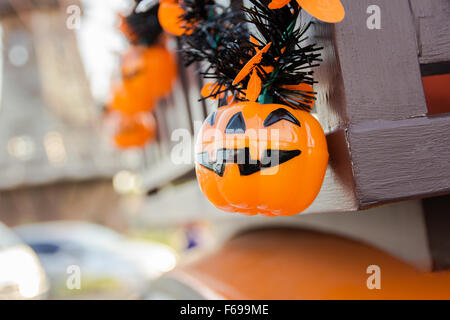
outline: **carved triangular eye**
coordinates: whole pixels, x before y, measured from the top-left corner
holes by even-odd
[[[264,127],[267,127],[273,125],[273,124],[282,120],[286,120],[298,126],[301,126],[299,121],[289,111],[283,108],[279,108],[271,112],[267,117],[264,122]]]
[[[205,122],[211,124],[209,125],[214,126],[217,112],[215,111],[211,113],[210,113],[206,119],[205,118]]]
[[[242,112],[239,112],[232,116],[227,125],[225,131],[228,134],[243,133],[246,131],[246,127],[244,119]]]

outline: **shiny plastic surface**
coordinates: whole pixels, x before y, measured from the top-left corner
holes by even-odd
[[[261,104],[253,102],[242,102],[219,108],[214,115],[210,115],[205,121],[199,133],[196,145],[196,173],[201,190],[212,203],[221,210],[249,215],[261,214],[269,216],[286,215],[295,215],[306,209],[314,200],[320,190],[326,170],[328,159],[327,145],[324,133],[318,121],[308,112],[276,104]]]
[[[185,23],[180,17],[184,12],[183,8],[178,4],[178,1],[174,0],[161,0],[158,12],[158,17],[161,27],[167,32],[173,35],[177,36],[181,36],[186,32],[186,28],[183,27]]]
[[[339,22],[343,20],[345,15],[345,11],[343,6],[340,0],[296,0],[302,8],[314,17],[325,22],[334,23]]]
[[[118,126],[118,128],[114,136],[114,140],[116,145],[120,148],[143,147],[147,143],[151,141],[155,138],[156,134],[156,122],[152,114],[140,114],[136,115],[125,115],[121,117]]]
[[[166,48],[159,46],[146,47],[144,46],[132,46],[124,56],[121,64],[122,79],[115,84],[113,88],[113,95],[111,103],[112,108],[123,113],[132,114],[152,110],[157,99],[169,93],[177,72],[176,62],[172,54]]]

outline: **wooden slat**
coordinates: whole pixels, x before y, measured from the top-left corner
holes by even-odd
[[[120,196],[114,190],[111,181],[109,180],[92,180],[80,182],[60,182],[44,186],[23,188],[0,192],[0,213],[1,221],[10,226],[15,226],[27,223],[43,221],[66,220],[84,220],[105,225],[114,228],[123,229],[126,224],[119,205]]]
[[[431,117],[426,117],[397,121],[379,121],[351,126],[349,130],[349,140],[357,195],[361,208],[380,203],[441,193],[450,192],[450,114]]]
[[[447,0],[435,0],[431,1],[415,0],[410,0],[411,6],[415,19],[415,25],[418,39],[419,57],[420,64],[426,64],[444,62],[450,61],[450,2]]]
[[[314,88],[318,93],[317,111],[322,126],[329,132],[338,129],[347,132],[345,149],[350,149],[350,162],[356,187],[355,195],[360,209],[376,204],[450,191],[450,168],[446,159],[450,158],[449,149],[450,125],[448,115],[441,118],[428,118],[421,77],[419,58],[419,43],[424,44],[417,35],[416,21],[409,0],[364,0],[358,1],[342,0],[346,11],[346,18],[338,24],[329,24],[316,21],[310,32],[311,40],[324,47],[322,54],[323,62],[316,72],[318,83]],[[424,4],[417,0],[415,13],[424,19],[436,16],[436,8],[442,9],[444,4],[441,0]],[[370,5],[379,5],[381,12],[381,29],[367,29],[366,22],[369,15],[366,11]],[[446,11],[437,16],[447,15]]]
[[[191,182],[175,188],[164,190],[149,197],[138,210],[141,214],[135,214],[133,224],[145,229],[149,226],[165,228],[175,225],[186,224],[206,219],[214,221],[217,238],[221,241],[245,230],[254,229],[270,226],[304,227],[344,236],[368,243],[389,253],[422,270],[432,270],[432,260],[427,241],[427,232],[421,201],[409,201],[370,209],[362,213],[357,214],[348,212],[340,213],[335,212],[318,214],[305,214],[288,217],[273,217],[269,219],[262,216],[247,216],[223,212],[217,209],[208,202],[201,193],[195,182]],[[319,208],[315,204],[304,213],[312,213]],[[189,206],[183,205],[189,201]],[[173,201],[174,197],[178,201]]]
[[[191,111],[194,131],[195,131],[195,122],[199,122],[204,120],[206,116],[205,113],[206,106],[205,106],[203,101],[198,101],[201,97],[200,93],[202,86],[198,72],[199,72],[199,68],[198,64],[195,64],[186,69],[186,80],[189,85],[187,86],[189,101],[189,106]]]
[[[312,31],[314,40],[325,47],[323,54],[324,62],[318,71],[319,90],[318,113],[322,107],[328,109],[327,113],[339,114],[339,118],[354,124],[369,120],[390,120],[405,119],[426,114],[426,106],[422,88],[420,70],[417,55],[417,48],[416,33],[408,0],[361,0],[357,1],[349,0],[342,0],[343,4],[346,9],[346,17],[341,23],[333,24],[317,23]],[[369,16],[366,12],[369,5],[378,5],[381,10],[381,30],[371,30],[367,28],[366,21]],[[341,124],[342,121],[331,120],[333,124]],[[321,118],[322,124],[331,121]]]
[[[358,209],[357,200],[355,196],[355,188],[352,171],[350,158],[347,147],[347,142],[344,130],[338,130],[327,135],[328,150],[330,155],[328,166],[322,187],[317,197],[311,206],[304,212],[308,213],[329,212],[339,212],[354,211]]]
[[[314,90],[317,94],[316,106],[314,111],[318,114],[319,120],[322,126],[326,132],[345,127],[348,122],[345,97],[344,83],[335,42],[333,42],[335,29],[329,24],[325,24],[317,22],[309,29],[311,42],[315,42],[324,49],[321,51],[322,61],[320,67],[314,69],[314,76],[318,83],[314,85]]]

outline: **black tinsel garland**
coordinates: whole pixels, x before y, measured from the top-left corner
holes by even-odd
[[[248,74],[239,84],[233,84],[234,79],[248,61],[262,48],[271,43],[269,48],[255,68],[262,81],[262,90],[259,101],[263,103],[283,103],[295,108],[310,110],[311,101],[315,99],[313,92],[297,90],[291,87],[304,83],[310,85],[314,83],[312,68],[318,66],[320,60],[320,48],[313,44],[303,45],[307,38],[305,34],[310,25],[301,21],[300,14],[301,10],[296,1],[292,1],[281,9],[272,10],[267,7],[271,0],[250,0],[252,7],[248,8],[243,7],[238,12],[230,8],[223,8],[210,3],[202,10],[193,10],[197,13],[187,11],[185,18],[197,19],[200,12],[204,15],[206,11],[211,16],[203,18],[203,23],[198,23],[191,33],[182,36],[182,52],[187,66],[196,61],[207,61],[210,65],[208,69],[202,73],[205,79],[213,79],[216,83],[210,95],[206,98],[229,92],[238,100],[245,100],[244,90],[246,89],[250,76]],[[200,0],[184,0],[194,2]],[[249,35],[253,37],[252,42]]]
[[[158,41],[159,37],[162,33],[162,29],[159,22],[158,17],[158,13],[159,5],[156,5],[146,11],[137,13],[134,9],[133,12],[125,18],[126,23],[131,32],[137,37],[133,44],[140,44],[150,46],[154,44]],[[136,0],[136,8],[141,1],[142,0]]]

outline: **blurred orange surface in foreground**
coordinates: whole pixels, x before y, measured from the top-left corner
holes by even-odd
[[[230,241],[216,253],[174,272],[173,276],[190,283],[196,283],[200,292],[203,287],[228,299],[450,299],[450,271],[430,273],[421,272],[381,251],[361,243],[336,236],[309,231],[289,229],[272,229],[256,231],[241,235]],[[381,289],[368,289],[367,282],[372,273],[367,273],[367,268],[372,265],[380,266]]]

